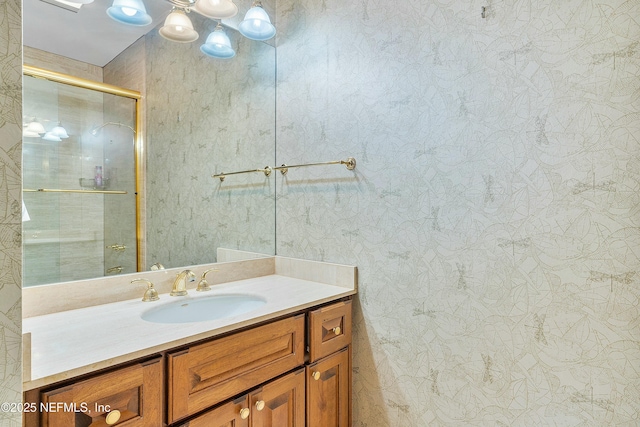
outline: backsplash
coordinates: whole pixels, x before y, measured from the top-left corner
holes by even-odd
[[[354,330],[354,426],[629,425],[637,423],[640,389],[640,353],[639,296],[640,193],[638,80],[640,61],[640,4],[636,1],[521,1],[338,1],[282,0],[278,2],[277,162],[302,163],[355,156],[359,164],[353,173],[342,169],[300,170],[277,182],[277,254],[358,265],[360,283]]]
[[[0,237],[0,263],[2,274],[0,285],[0,402],[18,403],[22,401],[21,362],[21,228],[21,154],[22,104],[21,84],[22,74],[21,25],[21,2],[17,0],[8,0],[0,3],[0,205],[0,219],[2,223]],[[0,411],[0,425],[4,427],[21,426],[21,414]]]

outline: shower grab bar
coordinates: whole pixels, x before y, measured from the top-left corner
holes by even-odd
[[[212,175],[213,178],[219,178],[221,182],[224,181],[225,177],[231,175],[259,172],[264,173],[268,178],[273,170],[280,170],[282,175],[286,175],[289,169],[294,168],[339,164],[345,165],[348,170],[354,170],[356,166],[356,159],[352,157],[349,157],[345,160],[339,160],[323,162],[301,164],[295,165],[288,165],[284,164],[280,166],[272,168],[268,166],[262,169],[256,169],[226,173],[223,172],[219,174]]]
[[[63,189],[51,189],[41,188],[39,189],[23,189],[22,192],[44,192],[67,193],[79,193],[100,194],[128,194],[128,191],[112,190],[85,190]]]

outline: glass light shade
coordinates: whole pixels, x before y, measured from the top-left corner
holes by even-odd
[[[230,0],[198,0],[192,9],[202,15],[212,19],[224,19],[234,17],[238,12],[238,7]]]
[[[186,43],[195,41],[198,37],[198,33],[194,30],[192,22],[182,10],[173,10],[167,17],[165,21],[164,26],[160,28],[159,33],[161,36],[168,40],[181,43]]]
[[[234,57],[236,53],[231,46],[230,39],[219,24],[214,31],[207,37],[205,44],[201,45],[200,50],[205,54],[212,57],[226,59]]]
[[[272,38],[276,33],[276,28],[272,25],[269,17],[265,10],[260,6],[254,6],[247,12],[243,21],[239,25],[238,29],[243,36],[253,40],[263,41]]]
[[[60,142],[61,140],[61,138],[55,135],[51,132],[46,132],[42,139],[49,141],[56,142]]]
[[[25,128],[23,131],[23,137],[38,137],[38,138],[42,135],[38,134],[40,133],[29,131]]]
[[[25,131],[31,133],[41,134],[45,133],[45,130],[43,125],[34,119],[34,120],[29,123]]]
[[[63,128],[59,122],[58,125],[52,129],[50,133],[60,138],[65,139],[69,137],[64,126]]]
[[[147,14],[146,9],[142,0],[114,0],[112,5],[107,11],[108,16],[117,21],[125,24],[137,26],[144,26],[149,24],[152,22],[152,18]]]

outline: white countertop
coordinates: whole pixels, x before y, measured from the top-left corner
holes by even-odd
[[[23,333],[31,333],[31,380],[23,382],[23,390],[30,390],[163,351],[301,310],[357,293],[354,289],[275,274],[216,285],[208,292],[200,292],[190,289],[187,296],[177,298],[162,293],[158,302],[142,302],[139,298],[27,318],[23,320]],[[141,319],[141,314],[147,310],[174,302],[178,299],[190,299],[237,293],[253,295],[266,299],[266,303],[253,311],[228,318],[191,323],[162,324],[149,322]]]

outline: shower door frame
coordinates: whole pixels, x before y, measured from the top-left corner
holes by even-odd
[[[32,77],[45,79],[54,82],[123,97],[135,100],[134,158],[135,178],[135,206],[136,242],[136,261],[137,271],[143,271],[144,261],[144,240],[144,233],[141,212],[143,207],[141,197],[144,187],[144,175],[142,171],[144,159],[144,139],[141,131],[142,127],[142,94],[138,91],[128,89],[113,85],[81,78],[28,65],[23,65],[23,75]]]

